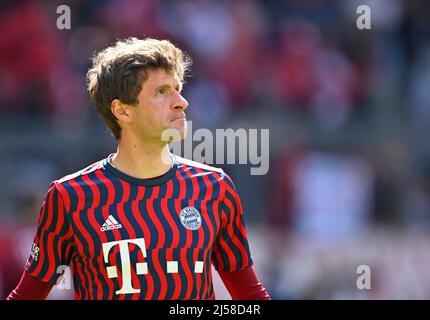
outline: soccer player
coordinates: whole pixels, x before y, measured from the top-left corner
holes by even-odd
[[[88,89],[95,105],[119,144],[116,152],[78,172],[52,182],[42,205],[37,230],[28,260],[18,286],[9,294],[8,299],[44,299],[60,278],[66,264],[71,268],[76,299],[215,299],[211,270],[212,263],[233,299],[271,299],[255,274],[244,224],[241,202],[231,179],[223,170],[185,159],[170,153],[167,139],[161,137],[169,130],[173,130],[184,139],[187,127],[185,112],[189,104],[181,94],[184,77],[191,63],[190,58],[167,40],[129,38],[120,41],[96,54],[87,76]]]

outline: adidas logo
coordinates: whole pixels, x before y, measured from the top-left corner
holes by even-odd
[[[122,226],[112,215],[109,215],[105,222],[100,229],[103,232],[109,230],[119,229],[123,227]]]

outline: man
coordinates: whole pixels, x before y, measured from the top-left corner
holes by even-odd
[[[185,113],[188,103],[180,94],[185,74],[191,63],[190,59],[179,49],[166,40],[128,38],[94,55],[92,68],[87,72],[88,88],[96,107],[118,142],[117,152],[83,170],[55,181],[51,185],[42,207],[32,249],[20,282],[7,299],[44,299],[60,278],[59,266],[70,265],[72,273],[76,299],[215,299],[212,283],[211,264],[215,266],[233,299],[271,299],[255,275],[243,220],[241,203],[232,181],[222,170],[181,158],[170,153],[165,132],[176,132],[183,139],[187,128]]]

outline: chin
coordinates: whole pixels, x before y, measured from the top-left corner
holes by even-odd
[[[178,128],[179,134],[179,136],[180,140],[184,140],[187,136],[188,132],[188,129],[186,125],[185,126]]]
[[[161,135],[161,141],[169,141],[167,142],[181,141],[185,139],[187,135],[188,129],[186,122],[185,125],[177,126],[173,126],[164,130]]]

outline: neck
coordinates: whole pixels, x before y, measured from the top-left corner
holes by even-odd
[[[160,176],[168,172],[172,165],[172,158],[171,160],[168,144],[153,143],[140,141],[139,142],[128,143],[122,138],[118,145],[117,151],[114,155],[111,160],[112,165],[122,172],[133,177],[141,179],[147,179]]]

